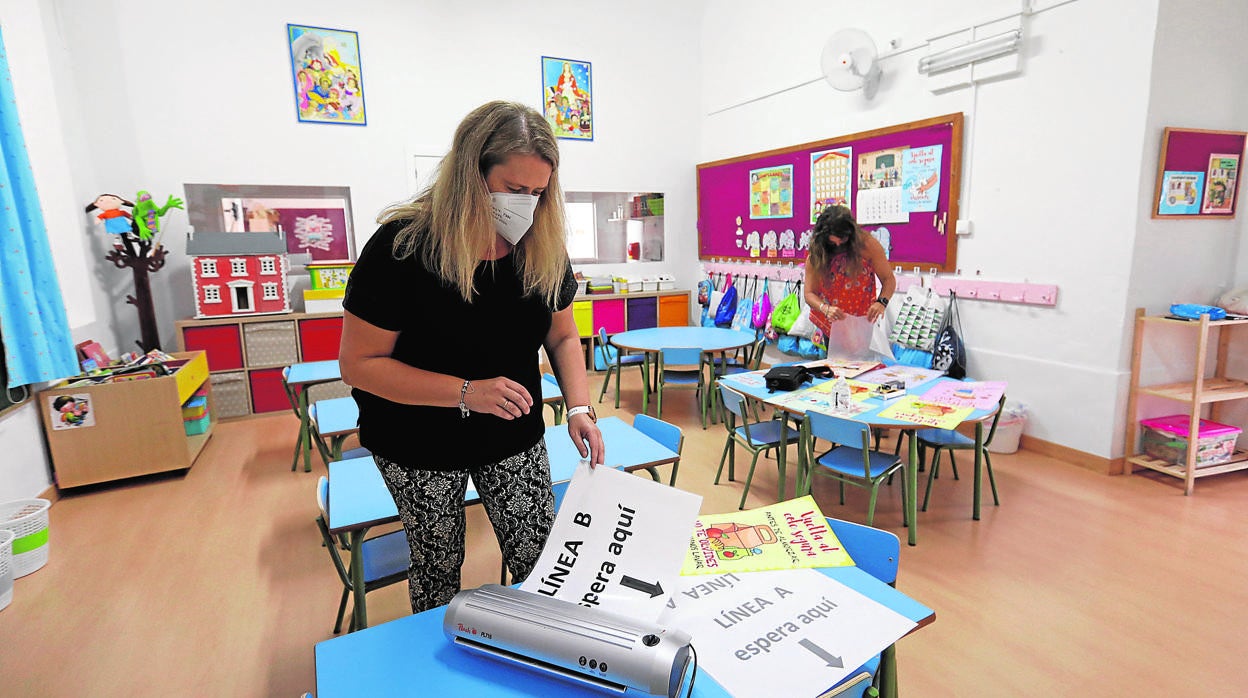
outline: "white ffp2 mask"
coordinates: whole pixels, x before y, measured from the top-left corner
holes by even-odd
[[[516,194],[501,192],[490,193],[494,221],[496,232],[511,244],[516,246],[532,225],[534,212],[537,205],[539,197],[525,194]]]

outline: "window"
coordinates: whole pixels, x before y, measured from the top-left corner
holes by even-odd
[[[204,287],[204,303],[221,303],[222,301],[220,290],[220,287],[216,285],[209,285]]]
[[[260,257],[260,273],[263,275],[273,275],[277,273],[276,262],[276,257]],[[265,297],[267,298],[267,292]]]
[[[574,260],[595,259],[597,255],[596,211],[594,202],[569,202],[565,203],[567,222],[567,248],[569,256]]]
[[[247,276],[247,258],[230,258],[231,276],[237,277],[242,276]]]
[[[215,259],[209,259],[205,258],[200,260],[200,277],[218,277],[217,260]]]
[[[278,289],[278,283],[274,282],[266,282],[262,284],[262,300],[279,300]]]

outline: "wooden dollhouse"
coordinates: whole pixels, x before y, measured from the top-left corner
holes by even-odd
[[[291,312],[287,282],[287,253],[284,241],[274,233],[220,233],[197,232],[187,236],[187,254],[190,259],[195,296],[196,318],[286,313]]]

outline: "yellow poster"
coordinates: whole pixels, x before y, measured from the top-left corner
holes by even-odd
[[[823,567],[850,566],[855,564],[831,529],[813,498],[809,495],[753,510],[699,516],[696,521],[681,575],[693,575]]]
[[[912,423],[932,428],[951,429],[955,428],[973,412],[973,407],[958,407],[927,402],[920,399],[904,398],[899,400],[897,404],[890,406],[879,412],[880,417]]]

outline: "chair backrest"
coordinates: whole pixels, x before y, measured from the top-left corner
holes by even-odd
[[[351,586],[351,580],[347,565],[338,551],[337,545],[328,527],[328,505],[327,501],[328,493],[328,479],[322,475],[317,481],[317,502],[321,513],[315,521],[321,534],[324,545],[326,547],[340,579],[345,586]]]
[[[673,370],[686,371],[701,370],[702,358],[702,350],[698,348],[678,347],[680,348],[661,348],[660,353],[660,359],[664,370]]]
[[[670,450],[680,454],[683,447],[683,431],[674,424],[643,414],[639,414],[634,417],[633,427]]]
[[[720,390],[723,405],[728,412],[728,416],[724,421],[725,428],[731,436],[736,433],[738,420],[743,431],[746,442],[752,442],[750,431],[751,423],[748,413],[745,395],[719,382],[717,384]]]
[[[993,417],[989,431],[984,440],[984,446],[985,448],[990,445],[998,425],[998,423],[1002,415],[1004,406],[1006,402],[1006,396],[1003,394],[999,400],[997,411]]]
[[[812,435],[838,445],[862,449],[869,449],[870,427],[866,423],[834,416],[816,411],[808,411],[806,414],[810,424]]]
[[[601,371],[606,370],[616,363],[617,357],[617,350],[611,346],[604,326],[598,329],[599,341],[598,351],[595,354],[595,370]]]
[[[761,367],[762,358],[765,351],[766,341],[765,337],[760,337],[752,346],[750,352],[750,356],[747,368],[752,371],[757,370]]]
[[[828,517],[828,524],[846,551],[855,562],[856,566],[882,582],[892,585],[896,581],[899,565],[900,541],[895,534],[868,526]]]
[[[328,522],[328,480],[326,476],[320,476],[317,483],[317,503],[322,516],[325,517],[326,523]]]

